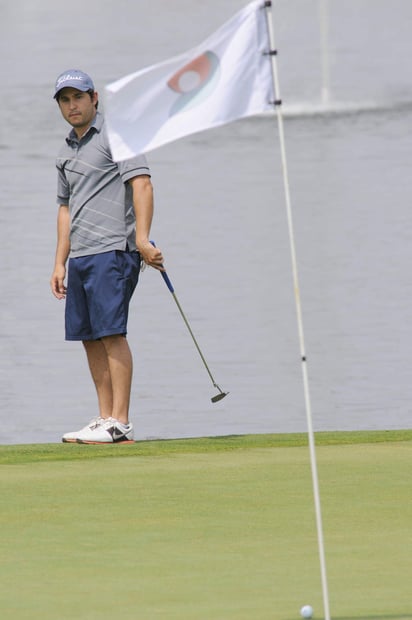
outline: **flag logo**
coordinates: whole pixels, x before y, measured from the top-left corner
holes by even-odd
[[[220,62],[218,56],[214,53],[210,51],[206,51],[177,71],[167,82],[169,88],[180,95],[170,108],[169,117],[170,117],[180,112],[185,111],[197,105],[208,97],[214,90],[219,80],[220,74]]]

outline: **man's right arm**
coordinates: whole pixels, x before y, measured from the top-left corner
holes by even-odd
[[[66,274],[66,264],[70,250],[70,240],[69,236],[70,230],[70,218],[69,207],[66,205],[60,205],[58,213],[57,224],[57,243],[54,270],[50,282],[53,295],[58,299],[64,299],[66,295],[66,288],[64,282]]]

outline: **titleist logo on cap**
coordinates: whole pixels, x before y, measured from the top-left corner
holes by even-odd
[[[73,80],[85,81],[87,79],[85,76],[81,75],[76,75],[69,73],[59,77],[56,83],[56,87],[60,86],[62,83],[68,80],[72,81]]]

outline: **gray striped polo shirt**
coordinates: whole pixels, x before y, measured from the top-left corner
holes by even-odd
[[[71,257],[75,257],[101,253],[112,250],[125,250],[127,245],[131,251],[136,250],[135,233],[135,218],[132,197],[132,188],[127,181],[136,176],[151,174],[144,154],[121,162],[113,161],[102,114],[97,112],[94,122],[84,136],[79,140],[72,129],[56,160],[58,173],[57,198],[58,205],[69,205],[71,222],[70,229]]]

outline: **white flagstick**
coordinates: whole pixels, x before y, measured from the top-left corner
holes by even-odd
[[[263,6],[266,10],[266,14],[270,46],[269,54],[272,62],[272,72],[275,94],[280,145],[288,226],[294,286],[300,348],[302,365],[303,381],[309,442],[313,487],[319,550],[325,620],[330,620],[329,602],[327,580],[320,497],[318,478],[314,434],[313,430],[310,398],[306,355],[305,350],[304,336],[300,296],[292,214],[284,132],[279,83],[274,32],[271,9],[272,4],[270,0],[266,0]]]

